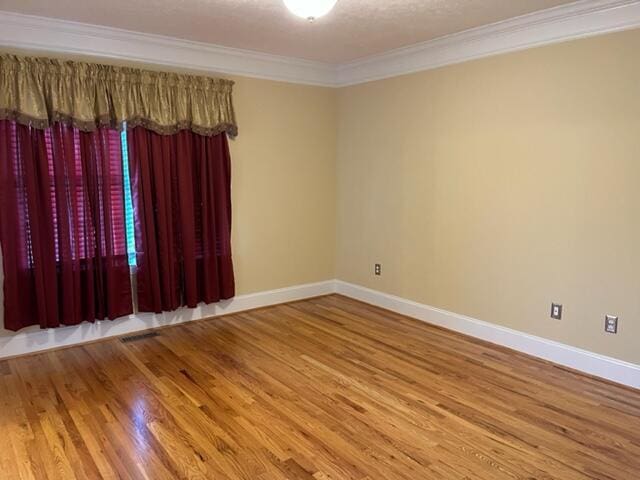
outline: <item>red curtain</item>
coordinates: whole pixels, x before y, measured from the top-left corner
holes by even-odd
[[[158,312],[173,310],[183,305],[194,307],[200,302],[210,303],[232,297],[235,291],[230,242],[231,227],[230,160],[226,134],[207,137],[185,130],[173,135],[160,135],[138,126],[129,132],[128,139],[133,201],[136,219],[137,279],[138,305],[140,311]]]
[[[126,315],[132,312],[131,286],[126,248],[121,152],[118,131],[107,129],[86,133],[59,123],[46,130],[39,130],[5,120],[0,122],[0,240],[3,252],[5,317],[4,321],[6,329],[17,330],[30,325],[46,328]]]

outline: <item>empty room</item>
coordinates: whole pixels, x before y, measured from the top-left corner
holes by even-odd
[[[640,0],[0,0],[0,480],[640,480]]]

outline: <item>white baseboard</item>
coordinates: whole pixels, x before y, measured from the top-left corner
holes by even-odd
[[[0,358],[4,358],[85,343],[106,338],[123,335],[163,326],[183,323],[204,318],[218,316],[333,293],[337,293],[423,321],[503,346],[577,370],[635,388],[640,388],[640,366],[539,337],[374,290],[339,280],[329,280],[323,282],[293,286],[279,289],[242,295],[216,304],[198,306],[194,309],[186,309],[160,314],[139,314],[113,321],[102,321],[57,329],[41,330],[33,327],[17,333],[0,334]]]
[[[632,387],[640,389],[640,366],[532,335],[412,301],[403,298],[342,281],[336,280],[336,292],[343,295],[423,321],[506,347],[586,373]]]
[[[332,293],[336,283],[332,280],[321,282],[301,285],[237,296],[232,299],[209,305],[201,305],[194,309],[183,308],[174,312],[166,312],[162,314],[154,314],[140,313],[113,321],[101,321],[54,329],[42,330],[36,327],[31,327],[17,333],[2,331],[3,335],[0,335],[0,358],[4,358],[90,342],[106,338],[128,334],[154,328],[253,309]]]

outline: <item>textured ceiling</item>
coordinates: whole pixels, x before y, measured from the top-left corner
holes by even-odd
[[[281,0],[25,0],[0,0],[0,10],[57,18],[144,32],[287,56],[332,63],[341,63],[520,15],[571,2],[573,0],[339,0],[331,13],[311,24],[289,13]]]

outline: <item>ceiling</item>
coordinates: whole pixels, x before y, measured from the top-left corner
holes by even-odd
[[[532,12],[572,2],[574,0],[339,0],[331,13],[311,24],[289,13],[280,0],[0,0],[0,10],[63,19],[209,43],[219,45],[335,64],[343,63]]]

